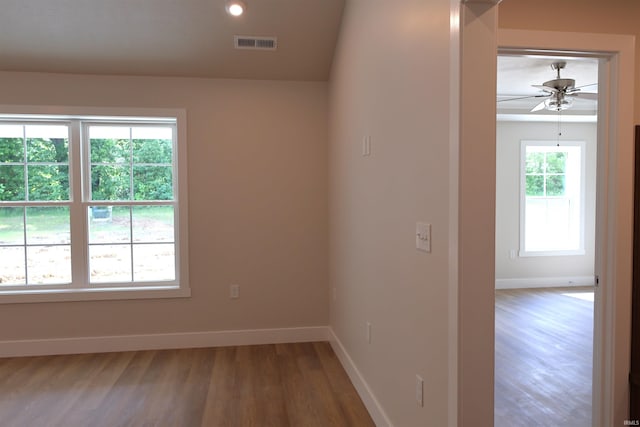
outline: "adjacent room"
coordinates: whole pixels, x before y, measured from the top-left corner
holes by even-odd
[[[525,426],[537,423],[545,425],[591,425],[594,312],[597,156],[598,60],[592,58],[502,54],[498,56],[496,170],[496,283],[495,426]]]

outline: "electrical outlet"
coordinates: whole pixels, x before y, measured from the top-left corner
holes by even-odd
[[[239,298],[239,285],[235,284],[231,284],[233,285],[230,285],[230,297],[231,299],[235,299]]]

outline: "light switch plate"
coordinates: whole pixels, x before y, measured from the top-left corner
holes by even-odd
[[[418,222],[416,225],[416,249],[426,252],[431,252],[431,224]]]

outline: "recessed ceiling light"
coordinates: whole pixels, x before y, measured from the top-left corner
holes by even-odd
[[[231,1],[227,1],[226,4],[225,8],[228,14],[232,16],[239,16],[243,14],[246,8],[246,6],[244,2],[238,0],[235,0]]]

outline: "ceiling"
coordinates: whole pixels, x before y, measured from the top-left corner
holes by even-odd
[[[497,94],[497,110],[499,117],[511,116],[516,115],[521,118],[528,117],[529,120],[536,120],[536,117],[550,119],[557,117],[558,113],[554,111],[544,110],[531,113],[530,110],[546,98],[534,96],[546,94],[540,89],[531,85],[541,85],[543,82],[557,78],[556,71],[551,68],[552,63],[558,61],[566,61],[566,68],[561,71],[561,77],[574,79],[576,87],[581,88],[582,92],[598,93],[598,60],[593,58],[547,56],[499,55],[498,59]],[[562,112],[563,117],[579,116],[583,119],[588,116],[593,121],[597,112],[597,102],[583,99],[575,98],[572,107]],[[511,98],[529,97],[524,99],[514,99]],[[580,121],[580,117],[575,117],[575,121]]]
[[[225,13],[225,0],[3,0],[0,18],[0,70],[86,74],[139,75],[281,80],[326,81],[329,75],[345,0],[244,0],[247,6],[246,14],[236,19]],[[549,65],[558,58],[538,56],[498,56],[498,99],[542,94],[540,90],[530,86],[555,78],[555,73]],[[568,63],[561,76],[575,79],[577,87],[597,82],[597,60],[581,58],[561,58]],[[234,35],[249,36],[277,36],[278,48],[274,51],[239,50],[233,47]],[[498,102],[498,113],[505,115],[523,114],[528,117],[550,116],[550,111],[528,112],[542,99],[530,98],[525,100]],[[562,114],[594,115],[596,102],[576,100],[574,106]],[[598,86],[589,86],[584,91],[596,92]]]
[[[321,81],[328,79],[345,0],[244,0],[248,10],[238,19],[226,14],[224,0],[3,0],[0,16],[0,70],[93,74],[138,75]],[[276,51],[234,50],[234,35],[249,36],[277,36],[278,47]]]

